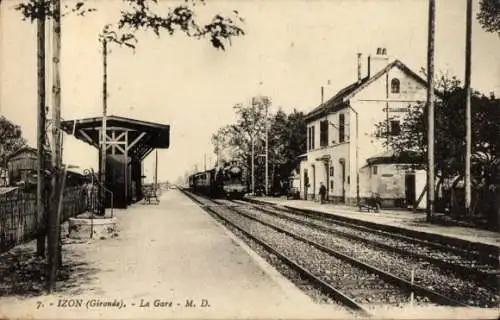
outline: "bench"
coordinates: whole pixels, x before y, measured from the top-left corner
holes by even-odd
[[[145,189],[143,192],[144,196],[142,205],[143,204],[149,204],[147,205],[154,204],[159,204],[160,200],[159,201],[157,193],[155,190]]]

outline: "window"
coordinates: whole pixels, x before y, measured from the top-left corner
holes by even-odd
[[[334,181],[332,180],[330,180],[330,190],[333,190],[334,186]]]
[[[399,93],[400,91],[400,82],[397,78],[393,78],[391,81],[391,93]]]
[[[324,120],[320,122],[320,146],[328,146],[328,131],[329,127],[328,124],[328,120]]]
[[[400,121],[398,120],[394,120],[390,121],[390,135],[395,136],[400,134],[401,132]]]
[[[373,175],[377,175],[378,171],[378,170],[377,166],[373,166]]]
[[[314,126],[312,126],[308,128],[308,150],[313,150],[314,148]]]
[[[311,126],[311,149],[315,149],[315,127],[313,126]]]
[[[307,150],[310,150],[311,148],[311,131],[310,129],[312,128],[308,127],[307,130],[307,139],[308,137],[307,144]]]
[[[344,114],[339,114],[339,143],[343,143],[345,140],[345,118]]]
[[[332,176],[334,176],[334,168],[335,167],[331,166],[329,171],[329,175]]]

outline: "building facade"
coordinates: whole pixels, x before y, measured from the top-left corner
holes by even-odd
[[[426,101],[427,87],[425,81],[399,60],[390,61],[385,49],[379,48],[376,55],[367,57],[366,75],[362,77],[361,72],[363,61],[358,54],[358,80],[344,88],[328,100],[314,109],[306,115],[307,131],[307,157],[301,162],[301,198],[317,199],[319,188],[322,182],[327,188],[328,200],[337,203],[355,204],[359,200],[377,194],[383,199],[383,206],[389,207],[393,206],[402,207],[414,204],[425,185],[425,173],[415,171],[413,166],[415,159],[409,154],[396,154],[383,145],[384,139],[391,139],[400,134],[402,120],[409,107]],[[387,131],[381,136],[376,124],[385,122]]]

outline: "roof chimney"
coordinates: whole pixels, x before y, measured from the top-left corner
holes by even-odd
[[[361,81],[362,77],[361,73],[362,63],[361,58],[362,60],[362,53],[357,53],[357,73],[358,81]]]
[[[387,49],[383,47],[379,47],[378,49],[377,47],[376,55],[374,56],[369,55],[368,58],[368,77],[370,77],[374,75],[379,71],[386,67],[389,62],[389,58],[387,55]]]

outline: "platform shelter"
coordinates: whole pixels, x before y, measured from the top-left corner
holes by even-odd
[[[166,125],[111,115],[107,116],[106,127],[106,188],[113,192],[113,206],[117,208],[126,208],[128,204],[141,200],[143,196],[142,189],[142,162],[154,149],[161,148],[165,149],[169,147],[170,141],[170,126]],[[102,117],[96,117],[63,121],[61,125],[65,132],[99,149],[99,159],[101,159]],[[106,197],[106,206],[110,206],[110,196]]]

